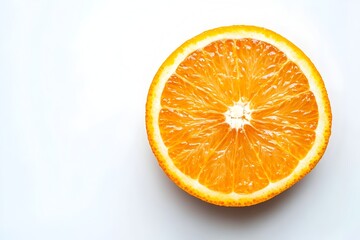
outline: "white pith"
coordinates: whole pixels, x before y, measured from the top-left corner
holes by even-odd
[[[229,124],[231,128],[238,130],[243,128],[245,124],[250,124],[251,116],[251,110],[248,104],[243,103],[239,101],[234,104],[234,105],[229,107],[228,111],[224,113],[225,118],[225,122]]]

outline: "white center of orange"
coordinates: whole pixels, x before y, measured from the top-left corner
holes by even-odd
[[[242,129],[245,124],[250,124],[251,116],[251,109],[250,109],[248,104],[245,104],[241,102],[238,102],[234,104],[234,106],[229,107],[228,111],[224,112],[225,118],[225,122],[229,124],[231,128],[240,129]]]

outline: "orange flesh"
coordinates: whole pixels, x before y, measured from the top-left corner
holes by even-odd
[[[229,39],[213,42],[207,46],[192,53],[181,63],[166,83],[161,99],[161,108],[159,118],[160,132],[169,154],[175,165],[180,171],[213,190],[226,193],[251,193],[266,187],[269,183],[278,181],[289,175],[308,152],[313,144],[318,121],[318,107],[314,96],[309,87],[308,81],[297,65],[289,60],[283,53],[269,43],[252,39],[246,38],[237,40]],[[240,104],[240,116],[232,107]],[[250,113],[245,114],[244,105]]]

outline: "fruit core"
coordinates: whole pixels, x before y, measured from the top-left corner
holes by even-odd
[[[245,124],[250,124],[251,117],[251,113],[252,111],[247,103],[237,102],[233,105],[234,106],[229,107],[227,111],[224,113],[225,117],[225,122],[229,124],[231,128],[235,128],[237,130],[242,130]]]

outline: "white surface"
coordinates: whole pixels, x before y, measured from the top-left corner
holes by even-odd
[[[359,57],[360,25],[360,4],[355,1],[278,1],[271,3],[244,1],[177,1],[169,4],[164,1],[70,1],[18,1],[0,1],[0,239],[188,239],[357,239],[360,226],[360,163],[359,144],[360,128]],[[236,209],[216,207],[191,197],[171,183],[158,166],[147,142],[144,120],[146,95],[153,76],[162,62],[182,42],[207,29],[230,24],[247,24],[260,25],[276,31],[294,42],[311,58],[324,78],[331,100],[333,112],[333,134],[325,155],[313,172],[291,189],[270,201],[253,207]]]

